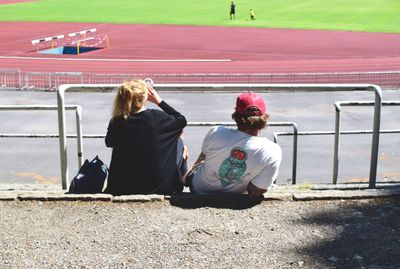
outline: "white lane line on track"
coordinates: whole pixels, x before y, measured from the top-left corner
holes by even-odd
[[[233,60],[229,59],[112,59],[84,58],[59,58],[37,57],[29,57],[9,56],[0,56],[0,59],[14,59],[19,60],[17,59],[26,60],[46,60],[69,61],[92,61],[113,62],[229,62]]]

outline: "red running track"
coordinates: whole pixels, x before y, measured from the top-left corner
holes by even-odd
[[[94,24],[64,23],[56,23],[0,22],[0,68],[16,68],[24,71],[57,72],[118,73],[185,74],[213,73],[218,74],[241,73],[283,73],[338,72],[395,71],[400,71],[400,34],[329,31],[223,27],[189,26]],[[74,32],[91,28],[97,28],[97,37],[109,36],[110,48],[99,50],[78,55],[45,55],[35,52],[30,40]]]

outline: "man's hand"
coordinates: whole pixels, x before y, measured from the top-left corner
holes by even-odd
[[[251,197],[255,197],[259,196],[263,194],[268,190],[260,188],[259,188],[255,186],[255,185],[250,182],[249,183],[247,187],[247,191],[249,196]]]
[[[198,158],[194,164],[192,166],[186,173],[184,176],[184,182],[185,186],[188,186],[192,183],[186,182],[186,179],[189,179],[187,178],[192,176],[192,175],[197,169],[204,161],[205,159],[205,155],[201,152]]]

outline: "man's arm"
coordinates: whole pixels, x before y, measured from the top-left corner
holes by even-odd
[[[201,152],[194,164],[192,166],[188,173],[189,174],[195,170],[205,159],[206,156],[205,155],[203,152]]]
[[[282,159],[282,152],[280,146],[276,144],[270,146],[271,153],[267,163],[265,165],[261,172],[256,175],[247,186],[247,189],[250,196],[256,196],[261,195],[267,191],[272,185],[275,181],[277,177],[279,169]]]
[[[184,176],[185,178],[192,174],[197,168],[197,167],[203,163],[205,159],[205,155],[201,152],[196,161],[192,166],[187,172],[185,176]]]
[[[191,186],[192,182],[191,184],[193,173],[195,172],[199,165],[200,165],[204,162],[205,156],[203,153],[200,153],[200,154],[196,161],[183,177],[184,179],[184,185],[187,186]]]

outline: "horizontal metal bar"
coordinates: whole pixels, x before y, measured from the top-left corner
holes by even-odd
[[[165,84],[161,83],[159,84],[155,83],[154,88],[159,91],[168,91],[175,92],[179,91],[190,92],[196,92],[235,93],[250,90],[256,92],[269,92],[278,90],[283,90],[286,92],[306,92],[315,91],[319,92],[330,91],[360,91],[360,90],[364,91],[375,86],[370,84],[275,84],[255,83],[221,84],[216,83],[210,84],[193,83],[177,84]],[[59,91],[64,91],[97,92],[112,91],[121,85],[119,84],[65,84],[60,86]]]
[[[321,72],[316,72],[304,73],[300,72],[296,73],[221,73],[197,73],[193,74],[183,73],[157,74],[153,74],[153,76],[158,77],[205,77],[203,76],[212,77],[219,77],[223,76],[232,77],[262,77],[262,78],[270,76],[295,76],[297,75],[306,76],[325,75],[323,76],[336,75],[357,75],[370,74],[374,75],[385,74],[400,74],[400,70],[398,71],[378,71],[356,72],[331,72],[327,73]],[[121,73],[117,74],[88,74],[95,76],[108,76],[129,77],[152,77],[147,74],[142,74]],[[44,73],[47,74],[53,74],[51,73]],[[28,74],[31,72],[25,72]]]
[[[341,106],[372,106],[376,103],[373,101],[340,101],[342,102],[337,102],[335,103],[340,103]],[[400,101],[382,101],[382,105],[385,106],[396,106],[400,105]]]
[[[57,134],[0,134],[0,137],[3,138],[56,138],[60,136]],[[76,138],[78,136],[76,135],[68,135],[68,137]]]
[[[343,106],[371,106],[375,105],[375,102],[373,101],[338,101],[334,103],[335,108],[340,111],[340,107]],[[395,100],[391,100],[389,101],[382,101],[382,106],[398,106],[400,105],[400,101]]]
[[[234,122],[187,122],[187,126],[195,127],[212,126],[222,125],[225,126],[236,126],[236,123]]]
[[[0,138],[58,138],[59,136],[59,134],[0,134]],[[95,135],[88,134],[90,135],[82,135],[82,138],[105,138],[105,135],[101,135],[93,134]],[[76,138],[79,136],[75,134],[69,134],[68,133],[67,138]]]
[[[297,135],[304,135],[302,136],[311,135],[332,135],[336,133],[333,131],[315,131],[313,132],[298,132]],[[371,130],[361,130],[359,131],[343,131],[339,133],[342,134],[347,135],[354,134],[371,134],[374,132]],[[105,138],[105,135],[97,134],[86,134],[88,135],[83,135],[83,138]],[[292,132],[274,132],[274,135],[281,136],[292,136],[295,134]],[[381,130],[380,133],[383,134],[400,133],[400,130],[395,129],[393,130]],[[76,135],[67,135],[68,138],[72,138],[76,137]],[[201,126],[203,125],[193,125],[193,127]],[[275,126],[271,124],[270,126]],[[280,125],[275,125],[278,126],[282,126]]]
[[[336,133],[333,131],[311,131],[307,132],[298,132],[297,135],[307,136],[310,135],[333,135]],[[341,131],[340,134],[348,135],[353,134],[372,134],[373,132],[373,130],[356,130],[352,131]],[[396,129],[392,129],[394,130],[380,130],[380,133],[383,134],[396,133],[400,133],[400,130]],[[294,134],[290,132],[275,132],[274,135],[277,136],[291,136]]]
[[[56,138],[60,136],[57,134],[0,134],[0,137],[7,138],[5,137],[12,138]],[[187,125],[189,127],[204,127],[221,125],[226,126],[236,126],[236,123],[232,122],[188,122]],[[272,127],[286,126],[294,126],[292,125],[296,123],[288,122],[271,122],[267,124]],[[104,138],[107,136],[104,134],[85,134],[87,135],[82,135],[83,138]],[[72,134],[67,134],[67,138],[76,138],[77,136],[78,135]]]
[[[0,110],[3,111],[12,111],[31,110],[56,110],[58,109],[57,105],[0,105]],[[79,105],[67,105],[64,107],[68,110],[74,110],[82,107]]]
[[[236,123],[234,122],[187,122],[187,126],[192,127],[212,126],[222,125],[227,126],[236,126]],[[290,122],[269,122],[268,121],[267,126],[272,126],[276,127],[281,126],[294,126],[292,125],[296,123]]]

